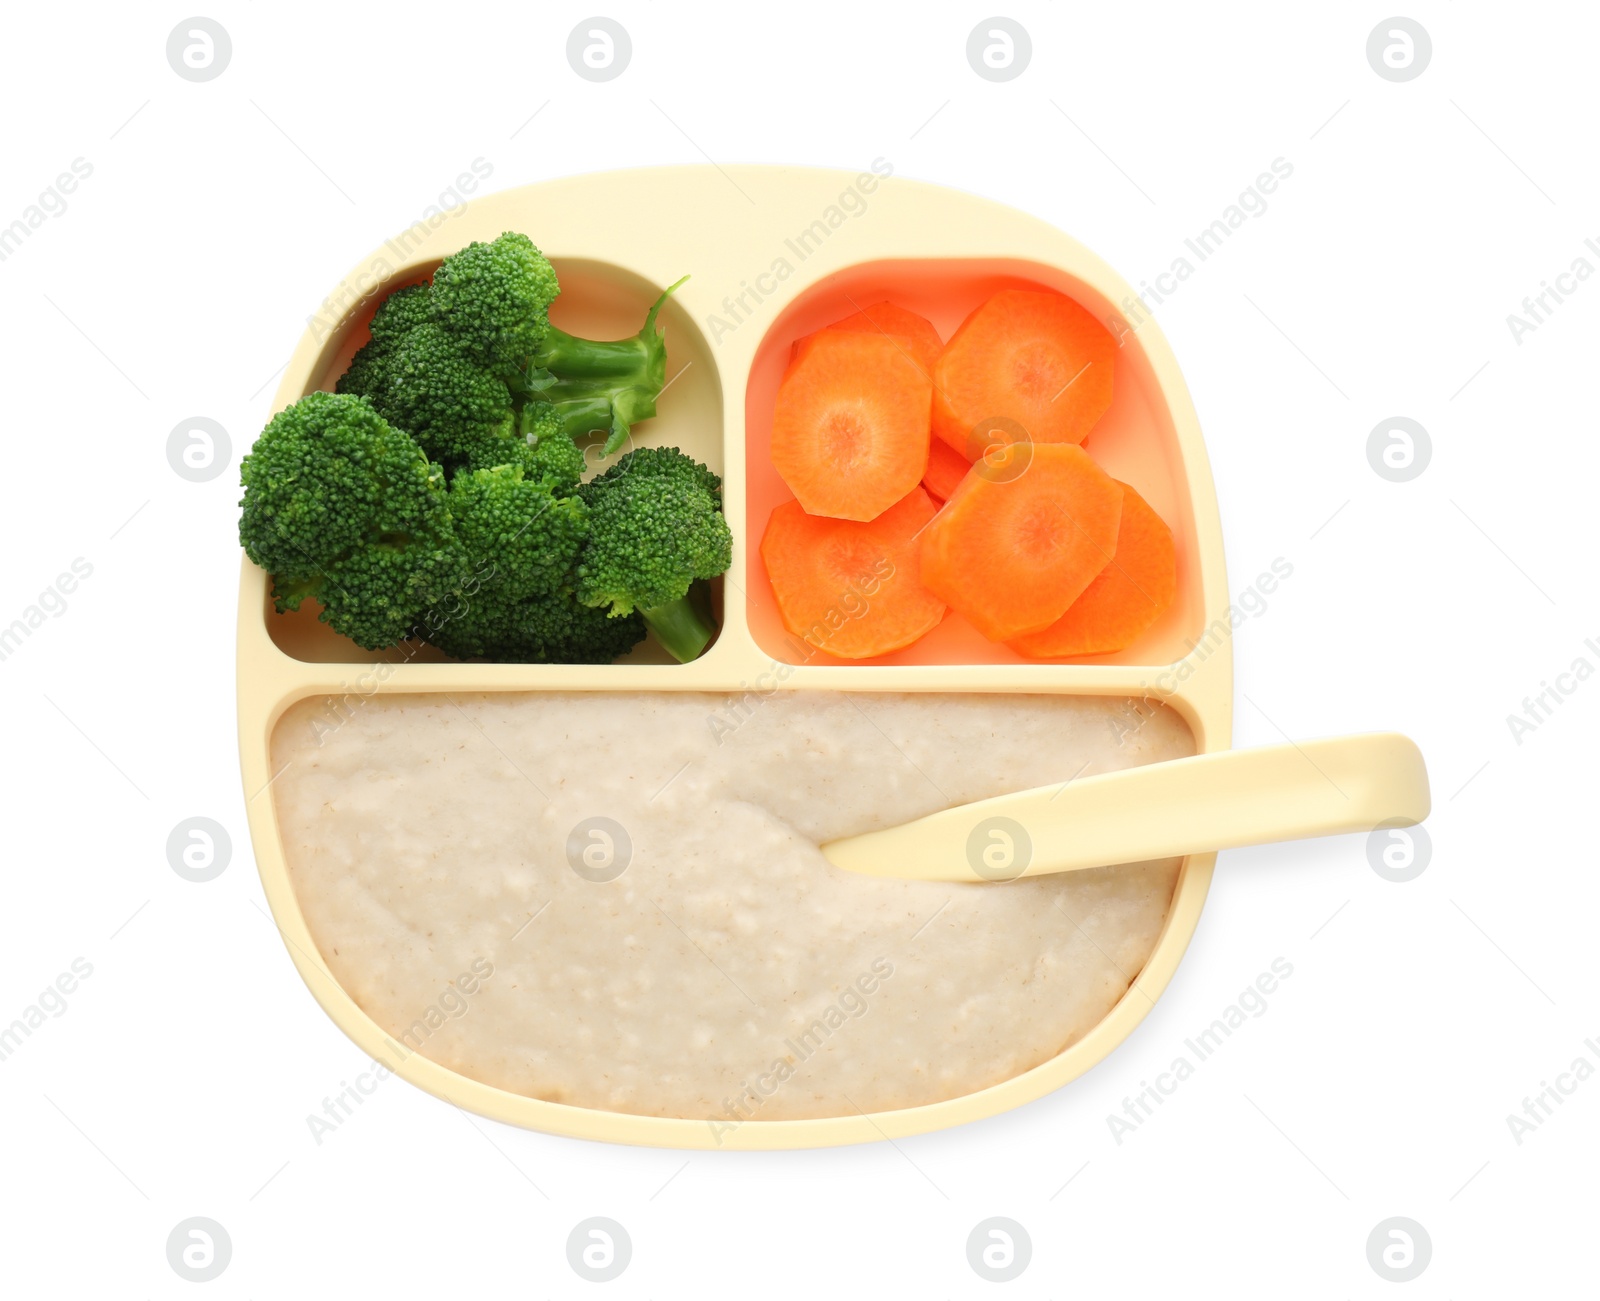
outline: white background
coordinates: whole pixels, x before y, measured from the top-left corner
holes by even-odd
[[[20,615],[77,556],[94,572],[1,666],[8,836],[0,926],[0,1023],[8,1023],[79,956],[94,973],[1,1067],[0,1279],[7,1296],[589,1296],[564,1256],[568,1231],[590,1214],[626,1225],[634,1260],[606,1296],[988,1295],[965,1258],[968,1231],[993,1214],[1025,1225],[1034,1257],[1011,1294],[1490,1297],[1590,1292],[1600,1079],[1589,1080],[1519,1146],[1505,1119],[1600,1037],[1594,967],[1593,731],[1600,683],[1590,679],[1519,745],[1505,720],[1600,637],[1594,565],[1596,279],[1518,344],[1505,319],[1598,238],[1594,8],[1427,3],[1405,10],[1432,34],[1432,63],[1403,85],[1379,78],[1364,53],[1382,6],[1016,4],[1005,10],[1032,34],[1032,63],[1011,82],[981,80],[964,51],[983,6],[612,4],[634,47],[623,76],[591,85],[567,65],[566,34],[591,11],[566,5],[389,9],[377,20],[322,3],[207,8],[232,36],[232,63],[208,84],[179,79],[164,54],[179,8],[8,9],[0,226],[19,216],[78,157],[93,173],[0,267],[7,462],[0,625]],[[1084,1079],[1016,1113],[920,1139],[804,1154],[687,1155],[550,1138],[471,1119],[395,1080],[318,1146],[305,1118],[367,1065],[308,996],[265,912],[246,837],[233,724],[236,470],[307,316],[340,276],[481,156],[497,189],[590,170],[717,159],[863,167],[882,155],[903,175],[969,189],[1040,215],[1086,242],[1136,284],[1155,275],[1279,156],[1294,175],[1157,313],[1191,384],[1216,473],[1234,593],[1282,556],[1294,574],[1236,634],[1239,744],[1388,727],[1418,738],[1434,777],[1433,861],[1406,885],[1380,879],[1360,837],[1223,854],[1203,923],[1171,989],[1129,1041]],[[1278,956],[1295,969],[1268,1006],[1120,1146],[1106,1120]],[[209,884],[186,883],[166,863],[167,833],[193,814],[216,818],[233,834],[232,866]],[[165,1260],[169,1230],[195,1214],[225,1225],[234,1257],[214,1283],[182,1282]],[[1414,1283],[1381,1281],[1365,1258],[1372,1226],[1400,1214],[1426,1227],[1434,1256]],[[1423,423],[1433,460],[1411,483],[1387,483],[1367,463],[1368,432],[1394,414]],[[229,471],[197,485],[168,468],[168,432],[198,413],[232,435]]]

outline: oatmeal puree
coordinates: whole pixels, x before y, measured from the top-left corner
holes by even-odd
[[[393,1037],[456,1072],[517,1093],[586,1107],[659,1116],[789,1119],[907,1107],[964,1095],[1031,1069],[1078,1039],[1106,1014],[1149,957],[1174,890],[1177,860],[988,885],[876,879],[833,869],[815,846],[983,797],[1193,753],[1191,734],[1171,711],[1093,698],[844,694],[788,690],[733,714],[725,697],[691,692],[372,696],[344,720],[320,697],[292,707],[273,735],[274,792],[292,883],[325,963],[358,1005]],[[571,832],[590,818],[612,818],[632,842],[626,870],[611,882],[587,881],[568,863]],[[571,843],[575,861],[605,868],[605,841],[588,834]]]

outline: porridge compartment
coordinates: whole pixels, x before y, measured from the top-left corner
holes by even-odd
[[[817,845],[1001,793],[1193,754],[1193,737],[1175,712],[1143,701],[1052,695],[888,694],[787,690],[738,698],[693,691],[377,695],[342,713],[321,696],[291,706],[273,732],[273,798],[293,890],[324,962],[349,995],[397,1044],[471,1079],[530,1097],[608,1111],[729,1123],[845,1115],[923,1105],[968,1094],[1036,1067],[1085,1035],[1121,998],[1154,949],[1174,891],[1178,859],[984,885],[889,880],[843,872],[826,863]]]

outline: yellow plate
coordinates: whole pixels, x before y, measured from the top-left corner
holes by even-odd
[[[762,455],[774,388],[795,337],[885,296],[932,317],[943,335],[999,284],[1040,283],[1075,296],[1119,336],[1115,403],[1086,445],[1111,473],[1132,483],[1175,528],[1180,590],[1172,611],[1128,653],[1081,662],[1027,663],[951,620],[919,644],[881,662],[853,665],[818,654],[788,673],[784,689],[1034,693],[1152,698],[1177,709],[1203,752],[1230,746],[1232,673],[1223,549],[1212,480],[1192,402],[1166,342],[1123,280],[1084,247],[1038,219],[963,193],[877,174],[787,168],[703,166],[609,173],[546,183],[484,197],[396,236],[355,267],[314,314],[276,393],[274,411],[317,389],[332,389],[383,293],[426,275],[451,251],[512,229],[529,234],[557,266],[564,289],[551,315],[563,328],[597,338],[631,335],[661,287],[691,275],[664,312],[671,381],[658,416],[635,430],[640,444],[677,445],[722,473],[735,557],[723,591],[723,629],[706,656],[688,666],[664,662],[646,646],[617,666],[454,664],[428,650],[402,664],[359,650],[310,618],[273,613],[265,574],[243,561],[238,628],[239,734],[250,827],[265,893],[294,963],[329,1016],[368,1054],[417,1086],[492,1119],[558,1134],[682,1148],[800,1148],[904,1136],[983,1118],[1039,1097],[1083,1073],[1119,1045],[1166,987],[1197,925],[1216,856],[1186,859],[1164,929],[1134,988],[1082,1039],[1029,1072],[960,1099],[864,1116],[746,1123],[718,1136],[705,1119],[633,1116],[537,1100],[481,1084],[400,1047],[356,1005],[323,964],[292,890],[270,788],[270,734],[285,709],[305,697],[400,692],[583,690],[734,690],[798,656],[780,629],[755,545],[781,489]]]

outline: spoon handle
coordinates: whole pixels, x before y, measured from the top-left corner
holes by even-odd
[[[876,876],[961,882],[996,881],[1245,846],[1419,823],[1431,809],[1424,759],[1414,742],[1398,733],[1373,733],[1241,750],[1225,750],[1078,779],[959,806],[891,828],[829,842],[821,850],[835,866]]]

